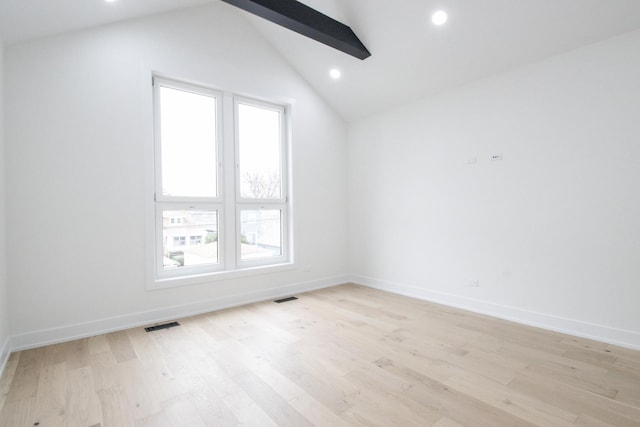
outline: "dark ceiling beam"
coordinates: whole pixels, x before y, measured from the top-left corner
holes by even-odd
[[[223,0],[223,1],[284,27],[353,56],[359,59],[363,60],[372,55],[354,33],[351,28],[339,22],[296,0]]]

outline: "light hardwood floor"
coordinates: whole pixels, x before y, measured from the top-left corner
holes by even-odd
[[[298,300],[280,304],[265,302],[180,320],[180,327],[148,333],[138,328],[12,354],[0,384],[0,427],[42,426],[116,427],[135,426],[363,426],[426,426],[447,427],[470,426],[640,426],[640,352],[533,328],[354,285],[346,285],[300,295]]]

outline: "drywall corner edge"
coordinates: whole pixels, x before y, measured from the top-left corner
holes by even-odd
[[[353,276],[349,279],[351,283],[419,299],[501,319],[534,327],[623,347],[634,350],[640,350],[640,333],[556,316],[548,314],[524,310],[517,307],[500,305],[491,302],[472,299],[450,294],[433,291],[419,287],[362,276]]]

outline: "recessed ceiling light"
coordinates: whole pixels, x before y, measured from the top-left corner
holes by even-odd
[[[118,0],[105,0],[105,2],[110,3],[114,3]]]
[[[442,10],[437,10],[439,11],[434,12],[431,19],[434,25],[440,26],[446,23],[448,18],[448,16],[446,12]]]
[[[334,68],[332,69],[331,69],[329,73],[332,78],[337,80],[338,79],[341,77],[341,73],[339,69]]]

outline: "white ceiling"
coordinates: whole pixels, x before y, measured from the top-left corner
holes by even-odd
[[[346,120],[356,119],[475,80],[629,31],[640,28],[640,0],[338,0],[304,0],[307,4],[350,25],[373,55],[363,62],[254,17],[249,18],[280,52]],[[436,27],[430,23],[430,15],[440,8],[449,13],[449,22],[444,27]],[[337,83],[328,77],[328,69],[334,66],[341,68],[343,77]]]
[[[302,2],[349,25],[372,53],[371,58],[361,61],[223,3],[212,6],[231,8],[251,22],[336,111],[349,121],[365,116],[553,55],[640,28],[640,0],[307,0]],[[219,0],[119,0],[111,5],[99,0],[0,0],[0,37],[8,43],[206,3],[220,3]],[[431,12],[442,8],[449,13],[449,21],[444,27],[435,27],[430,22]],[[333,66],[341,69],[343,77],[336,82],[329,78],[328,72]]]

